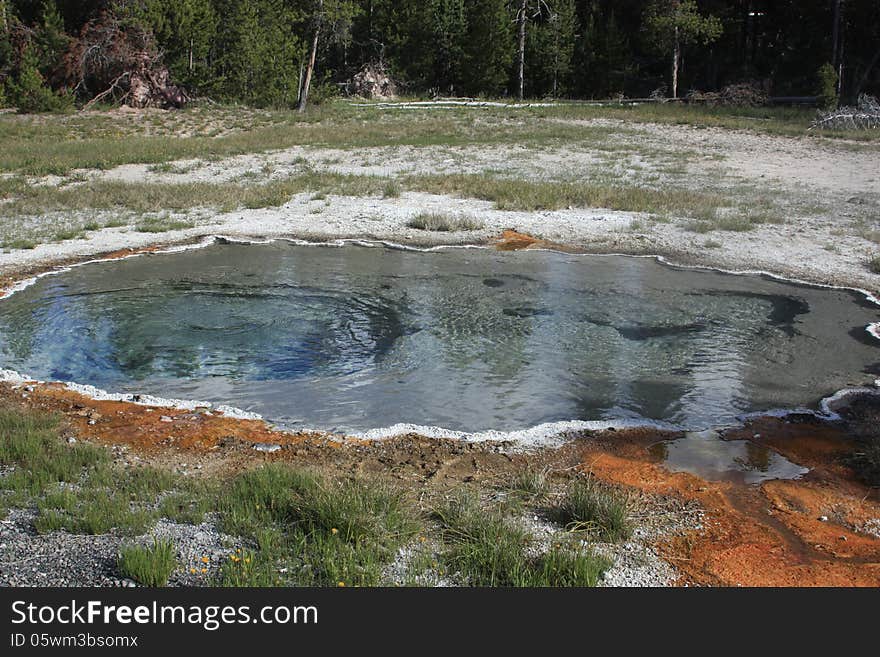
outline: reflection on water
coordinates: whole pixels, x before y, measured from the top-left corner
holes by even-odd
[[[683,438],[654,444],[649,449],[652,456],[674,472],[687,472],[711,481],[728,481],[746,484],[754,484],[773,479],[796,479],[806,474],[809,470],[790,461],[766,447],[747,440],[723,441],[716,431],[708,430],[697,432],[688,432]]]
[[[223,402],[257,412],[284,425],[359,430],[405,422],[463,430],[514,429],[568,419],[660,419],[691,429],[725,424],[744,412],[810,405],[839,388],[871,380],[864,372],[879,360],[878,345],[851,330],[878,320],[878,311],[852,292],[791,285],[767,279],[674,269],[649,259],[460,249],[428,253],[355,246],[319,248],[280,243],[259,245],[217,244],[200,250],[88,265],[48,278],[0,303],[0,365],[42,378],[79,381],[108,389]],[[741,458],[761,462],[745,448]]]

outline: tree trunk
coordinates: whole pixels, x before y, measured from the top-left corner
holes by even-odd
[[[675,30],[672,75],[672,96],[674,100],[678,98],[677,92],[681,51],[679,37],[679,29],[676,25]]]
[[[518,96],[519,100],[523,100],[524,96],[524,76],[525,54],[526,25],[527,19],[528,0],[522,0],[519,12],[519,30],[518,53]]]
[[[318,9],[318,14],[310,54],[305,74],[305,78],[300,95],[298,106],[298,111],[301,113],[305,111],[310,87],[311,78],[313,73],[318,45],[321,25],[321,15],[323,8],[323,0],[319,0]]]
[[[552,91],[552,95],[555,99],[557,96],[558,82],[559,60],[559,29],[558,24],[555,25],[554,38],[554,57],[553,70]]]
[[[839,40],[840,30],[841,8],[841,0],[834,0],[832,35],[832,58],[831,63],[836,69],[839,62]]]

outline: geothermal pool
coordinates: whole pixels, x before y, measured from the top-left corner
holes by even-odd
[[[264,244],[215,243],[204,248],[88,264],[46,277],[0,302],[0,366],[43,380],[76,381],[108,390],[223,403],[260,414],[281,426],[354,432],[406,422],[471,432],[493,429],[509,431],[565,420],[658,421],[689,430],[721,426],[749,412],[817,407],[820,399],[842,388],[873,382],[878,370],[880,343],[865,328],[880,319],[880,309],[858,292],[790,284],[764,277],[680,269],[647,258],[572,255],[546,251],[505,252],[460,248],[423,252],[363,245],[313,246],[279,242]]]

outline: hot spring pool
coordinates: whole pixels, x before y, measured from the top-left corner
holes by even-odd
[[[86,383],[108,390],[224,403],[259,414],[283,426],[354,432],[406,422],[471,432],[491,429],[509,431],[565,420],[659,421],[687,429],[721,426],[748,412],[816,407],[820,399],[842,388],[872,382],[880,360],[880,343],[865,328],[880,319],[880,309],[855,291],[795,285],[764,277],[674,268],[648,258],[573,255],[543,251],[504,253],[486,249],[448,249],[426,252],[354,245],[323,247],[277,242],[251,245],[216,243],[205,248],[89,264],[46,277],[0,302],[0,366],[37,378]]]

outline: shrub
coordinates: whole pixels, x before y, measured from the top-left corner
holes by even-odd
[[[817,101],[820,109],[827,111],[836,109],[839,101],[837,92],[838,75],[831,63],[826,63],[819,69],[818,74]]]

